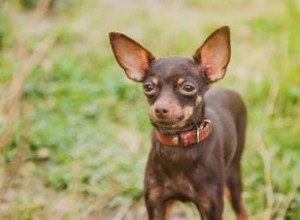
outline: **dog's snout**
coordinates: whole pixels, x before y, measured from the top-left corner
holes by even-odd
[[[157,105],[154,109],[155,114],[157,118],[164,118],[168,117],[170,112],[169,107],[165,104],[159,104],[161,105]]]

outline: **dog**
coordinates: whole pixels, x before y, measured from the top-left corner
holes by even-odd
[[[193,202],[199,211],[202,220],[221,220],[224,206],[224,195],[226,193],[238,220],[247,220],[247,214],[241,199],[242,193],[241,167],[240,162],[244,146],[247,117],[246,108],[244,102],[236,92],[225,89],[210,89],[211,85],[224,77],[231,56],[230,37],[230,30],[228,26],[223,26],[213,32],[196,51],[191,59],[177,56],[164,57],[156,59],[148,50],[132,39],[120,33],[110,32],[109,37],[113,52],[117,62],[124,70],[129,79],[143,84],[143,90],[150,106],[149,117],[154,128],[152,136],[152,144],[145,172],[144,191],[145,202],[150,220],[167,220],[174,200]]]

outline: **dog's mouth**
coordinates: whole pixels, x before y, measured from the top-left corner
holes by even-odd
[[[186,118],[181,119],[183,120],[171,121],[164,121],[154,120],[150,119],[151,122],[153,126],[157,128],[161,133],[170,134],[178,133],[178,132],[182,131],[189,130],[194,127],[194,123],[189,119],[191,118],[186,119]]]
[[[194,108],[191,106],[185,106],[185,107],[181,109],[175,109],[166,116],[161,118],[157,117],[156,113],[152,108],[150,111],[150,120],[153,126],[157,129],[162,133],[168,134],[172,134],[188,130],[194,127],[196,123],[194,122],[193,118]]]

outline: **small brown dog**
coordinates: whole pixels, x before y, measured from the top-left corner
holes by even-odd
[[[150,120],[154,127],[152,146],[146,169],[144,190],[149,219],[161,220],[166,219],[173,200],[191,201],[196,205],[203,220],[221,220],[223,211],[223,197],[225,188],[238,220],[244,220],[248,218],[241,199],[242,187],[240,161],[244,146],[246,123],[246,108],[239,95],[232,91],[221,89],[209,89],[210,85],[224,77],[230,58],[230,31],[226,25],[218,29],[207,38],[201,47],[197,49],[192,59],[180,57],[168,57],[157,59],[147,50],[135,41],[120,33],[110,33],[110,40],[115,57],[120,66],[124,69],[128,78],[134,81],[143,83],[144,92],[150,105]]]

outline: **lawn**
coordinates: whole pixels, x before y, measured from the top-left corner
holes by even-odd
[[[229,25],[231,29],[232,53],[231,61],[225,79],[213,86],[230,88],[240,93],[248,106],[248,127],[246,148],[243,159],[244,200],[251,220],[296,220],[300,219],[300,73],[300,2],[296,0],[281,1],[237,0],[222,1],[212,0],[181,0],[101,1],[81,0],[0,0],[0,219],[101,219],[126,220],[146,218],[143,200],[143,173],[150,145],[151,128],[147,115],[147,104],[140,85],[130,82],[115,61],[108,40],[108,32],[113,31],[122,32],[140,42],[157,57],[177,54],[191,57],[207,35],[220,26]],[[198,215],[193,205],[177,203],[172,219],[199,219]],[[223,219],[234,219],[231,209],[227,203]]]

